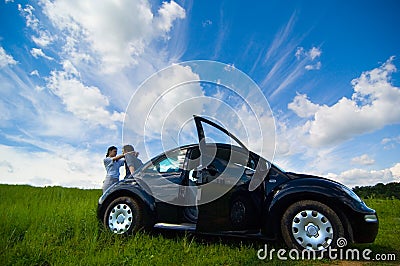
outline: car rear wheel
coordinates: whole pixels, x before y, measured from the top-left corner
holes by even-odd
[[[230,219],[232,224],[235,229],[240,230],[251,229],[252,226],[254,226],[254,221],[255,209],[253,205],[250,200],[249,200],[245,197],[241,196],[237,196],[232,202],[230,212]]]
[[[289,248],[295,248],[299,250],[309,249],[307,250],[321,251],[327,249],[329,246],[336,247],[338,239],[344,236],[344,228],[338,216],[331,208],[324,204],[316,201],[308,200],[293,203],[285,212],[281,221],[281,226],[282,236],[285,243]]]
[[[143,212],[140,203],[136,200],[129,197],[119,197],[112,201],[106,209],[103,221],[105,226],[111,231],[116,234],[131,234],[136,233],[139,229],[143,228]]]

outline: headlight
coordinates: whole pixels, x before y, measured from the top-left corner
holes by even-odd
[[[366,222],[377,222],[378,220],[376,214],[368,214],[370,215],[365,215],[364,218]]]
[[[342,187],[345,192],[351,197],[357,201],[360,202],[362,202],[361,198],[349,188],[343,185]]]

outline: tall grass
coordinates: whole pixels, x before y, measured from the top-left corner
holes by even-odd
[[[101,194],[101,190],[84,190],[56,187],[38,188],[27,186],[0,185],[0,264],[5,265],[262,265],[269,263],[276,265],[283,265],[287,261],[281,261],[277,259],[260,261],[257,257],[257,250],[264,247],[264,243],[256,242],[242,242],[236,239],[229,241],[217,238],[204,238],[183,234],[138,233],[134,236],[126,237],[115,235],[105,230],[98,222],[96,216],[97,200]],[[370,200],[368,204],[377,209],[380,215],[381,223],[381,228],[376,242],[368,247],[372,249],[391,250],[398,252],[400,246],[399,235],[400,200]],[[296,265],[307,265],[321,263],[318,261],[291,261]],[[280,248],[277,244],[268,243],[269,248]]]
[[[372,248],[375,252],[386,253],[390,251],[397,253],[397,257],[400,262],[400,200],[393,198],[389,199],[380,199],[370,198],[365,200],[366,204],[377,211],[380,224],[379,223],[379,228],[378,235],[375,241],[372,246]]]

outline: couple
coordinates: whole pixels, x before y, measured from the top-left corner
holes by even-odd
[[[119,168],[125,164],[126,174],[125,178],[128,176],[141,166],[143,164],[141,160],[137,158],[139,153],[134,151],[133,145],[125,145],[122,150],[123,154],[117,156],[117,148],[114,146],[109,147],[107,151],[106,157],[103,161],[107,174],[105,179],[103,183],[103,194],[110,186],[119,181]]]

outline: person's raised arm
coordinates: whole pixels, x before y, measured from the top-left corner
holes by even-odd
[[[119,155],[116,155],[118,156],[112,157],[113,162],[114,161],[118,161],[120,159],[125,157],[125,155],[123,154]]]

